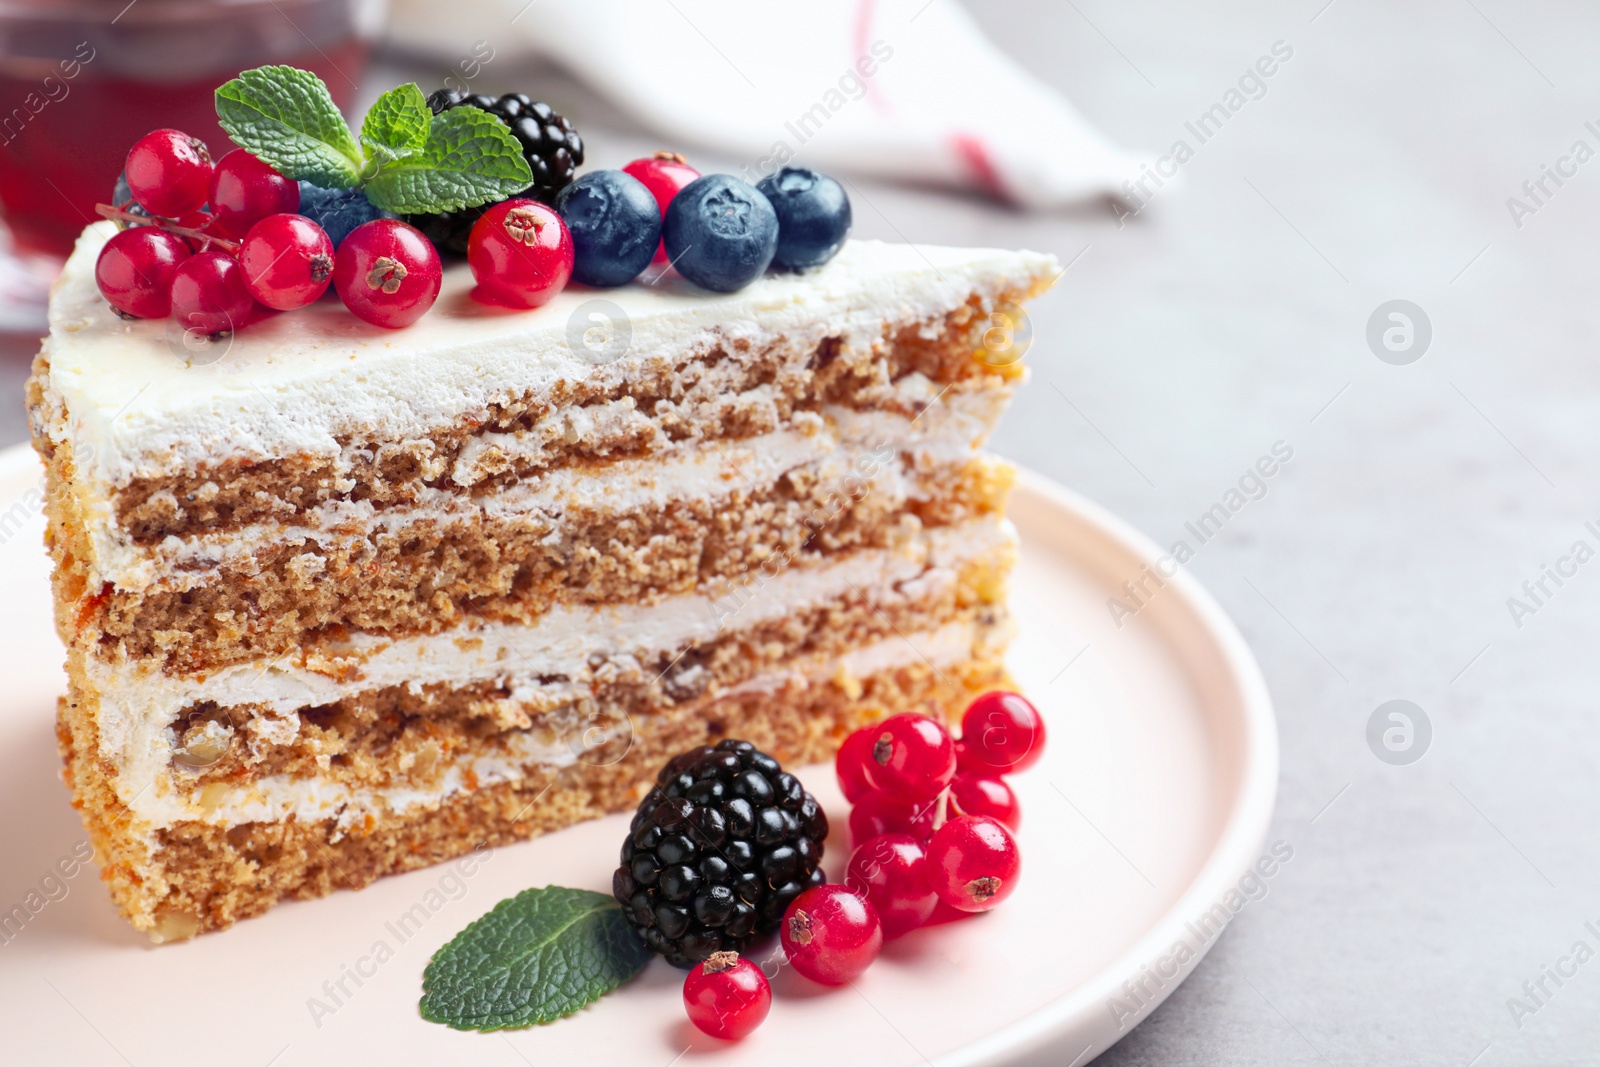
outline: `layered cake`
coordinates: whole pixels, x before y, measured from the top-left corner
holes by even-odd
[[[853,241],[815,271],[771,274],[722,296],[671,276],[607,291],[568,289],[535,311],[494,310],[472,299],[466,266],[449,267],[432,313],[403,330],[377,330],[325,300],[196,346],[168,321],[119,318],[96,289],[95,262],[114,224],[85,230],[52,296],[49,333],[28,386],[34,441],[46,464],[56,615],[70,679],[57,724],[66,773],[116,903],[134,926],[162,940],[226,926],[285,898],[310,897],[634,806],[665,759],[691,745],[738,736],[794,764],[824,759],[860,724],[905,709],[956,715],[974,695],[1004,683],[1005,583],[1016,549],[1002,510],[1012,470],[982,449],[1022,370],[983,345],[992,318],[1046,287],[1057,271],[1047,255]]]

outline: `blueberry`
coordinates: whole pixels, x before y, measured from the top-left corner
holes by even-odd
[[[767,198],[750,185],[730,175],[712,174],[697,179],[678,192],[669,205],[664,224],[664,237],[667,255],[681,275],[701,287],[720,292],[736,291],[760,276],[771,263],[778,243],[778,218]]]
[[[824,264],[837,253],[845,240],[852,222],[850,201],[843,187],[832,178],[804,168],[786,167],[759,182],[757,188],[769,200],[778,218],[779,236],[774,265],[785,270],[799,270]]]
[[[572,234],[575,256],[572,278],[586,285],[605,287],[621,285],[638,276],[650,263],[660,239],[661,221],[656,199],[639,180],[619,170],[600,170],[586,173],[562,189],[554,205]]]
[[[131,214],[143,216],[149,216],[148,212],[132,198],[131,188],[128,183],[125,170],[119,174],[115,183],[110,204],[116,207],[122,207]]]
[[[336,248],[348,234],[359,226],[379,218],[396,217],[375,207],[359,188],[343,189],[327,189],[306,181],[300,181],[300,213],[320,225]]]

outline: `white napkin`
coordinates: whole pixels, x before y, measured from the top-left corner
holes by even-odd
[[[507,81],[494,67],[519,54],[553,58],[676,147],[701,144],[744,161],[735,171],[753,183],[791,159],[820,170],[977,190],[1028,208],[1046,209],[1090,198],[1122,195],[1123,182],[1139,176],[1139,162],[1111,145],[1061,96],[997,50],[955,0],[811,0],[793,4],[716,0],[395,0],[392,33],[397,42],[451,63],[454,83],[490,93]]]

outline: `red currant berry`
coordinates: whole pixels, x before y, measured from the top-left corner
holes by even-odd
[[[876,788],[902,801],[925,801],[933,799],[948,786],[956,771],[956,760],[953,741],[943,725],[926,715],[904,713],[890,717],[872,728],[873,741],[870,756],[864,765],[868,781]]]
[[[943,902],[960,911],[977,912],[990,910],[1006,898],[1015,888],[1021,867],[1020,851],[1012,834],[1000,821],[989,817],[964,815],[949,820],[936,831],[926,850],[930,885]]]
[[[806,890],[791,903],[780,927],[780,938],[787,957],[798,972],[815,981],[829,985],[844,984],[859,976],[878,956],[884,938],[878,913],[866,899],[843,885],[826,884]]]
[[[205,204],[210,192],[213,167],[211,158],[203,142],[175,129],[157,129],[136,141],[126,158],[125,173],[130,192],[136,201],[154,216],[175,217],[197,210]]]
[[[771,1004],[771,991],[767,978],[757,965],[731,951],[715,952],[690,971],[684,983],[683,998],[687,1014],[696,1027],[708,1035],[729,1040],[738,1040],[756,1029],[767,1017]]]
[[[1004,779],[994,774],[984,774],[962,771],[953,780],[950,787],[952,811],[959,814],[988,816],[997,819],[1014,832],[1021,828],[1021,808],[1014,792]]]
[[[677,192],[701,176],[699,172],[687,164],[680,154],[659,150],[650,157],[637,159],[625,165],[622,169],[645,185],[657,201],[663,221],[669,205]],[[652,262],[661,263],[668,259],[663,242],[659,244]]]
[[[286,177],[244,149],[235,149],[222,157],[215,165],[210,190],[212,212],[221,231],[236,237],[243,235],[258,221],[272,214],[299,212],[300,196],[298,183]]]
[[[923,845],[909,834],[885,834],[867,841],[856,848],[847,865],[846,885],[869,901],[877,912],[886,938],[893,938],[925,924],[934,912],[938,898],[931,888]]]
[[[873,734],[870,727],[850,734],[836,754],[835,767],[840,786],[847,803],[856,804],[873,789],[866,777],[865,761],[870,758]]]
[[[400,328],[415,322],[433,305],[442,286],[442,266],[435,246],[415,228],[396,219],[377,219],[355,228],[338,247],[335,258],[333,284],[342,301],[353,314],[369,323],[388,328]]]
[[[468,242],[468,262],[480,290],[490,301],[515,307],[539,307],[564,288],[572,272],[575,257],[573,240],[562,218],[549,206],[529,199],[513,198],[490,207],[473,226]]]
[[[246,286],[243,271],[233,257],[217,251],[195,253],[180,264],[175,273],[171,290],[172,314],[181,326],[194,332],[209,335],[227,332],[243,326],[254,308],[254,301]]]
[[[288,310],[307,306],[323,294],[331,281],[334,264],[334,247],[324,230],[311,220],[296,214],[273,214],[252,225],[240,246],[239,260],[248,289],[254,298],[270,308]]]
[[[848,817],[852,841],[858,844],[887,833],[904,833],[924,842],[932,837],[937,804],[935,800],[916,803],[903,802],[873,790],[855,804]]]
[[[183,239],[150,226],[136,226],[121,231],[110,237],[96,260],[96,280],[100,291],[111,305],[122,313],[140,318],[164,318],[171,312],[173,279],[179,265],[190,257],[190,249]]]
[[[1007,691],[991,691],[978,696],[964,712],[962,724],[961,769],[987,773],[1016,773],[1031,767],[1042,756],[1046,734],[1043,718],[1033,704],[1019,694]]]

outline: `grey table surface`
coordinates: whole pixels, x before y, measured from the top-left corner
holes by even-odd
[[[1103,503],[1167,544],[1280,441],[1294,456],[1189,564],[1232,614],[1258,657],[1278,707],[1283,765],[1272,838],[1289,842],[1295,854],[1167,1003],[1098,1062],[1132,1064],[1575,1064],[1600,1062],[1600,935],[1600,862],[1595,847],[1600,564],[1584,565],[1600,546],[1593,459],[1600,406],[1593,294],[1600,266],[1600,70],[1593,61],[1600,9],[1575,3],[1515,5],[1506,0],[1308,0],[1213,3],[1005,0],[971,5],[986,29],[1027,68],[1064,92],[1105,132],[1154,161],[1181,138],[1196,150],[1138,216],[1121,220],[1103,205],[1041,217],[970,198],[874,184],[856,214],[859,234],[924,242],[1034,247],[1074,264],[1033,310],[1032,376],[994,447]],[[596,164],[617,165],[656,140],[555,70],[505,70],[506,89],[531,83],[579,118]],[[1420,706],[1433,731],[1422,758],[1404,766],[1381,761],[1368,742],[1368,719],[1393,698]],[[1430,344],[1379,360],[1368,341],[1368,319],[1395,299],[1412,301],[1431,325]],[[1280,41],[1293,55],[1203,145],[1186,129]],[[32,341],[5,344],[2,387],[18,396]],[[23,440],[25,422],[15,402],[0,408],[0,443]],[[438,79],[425,63],[391,56],[385,75]]]

